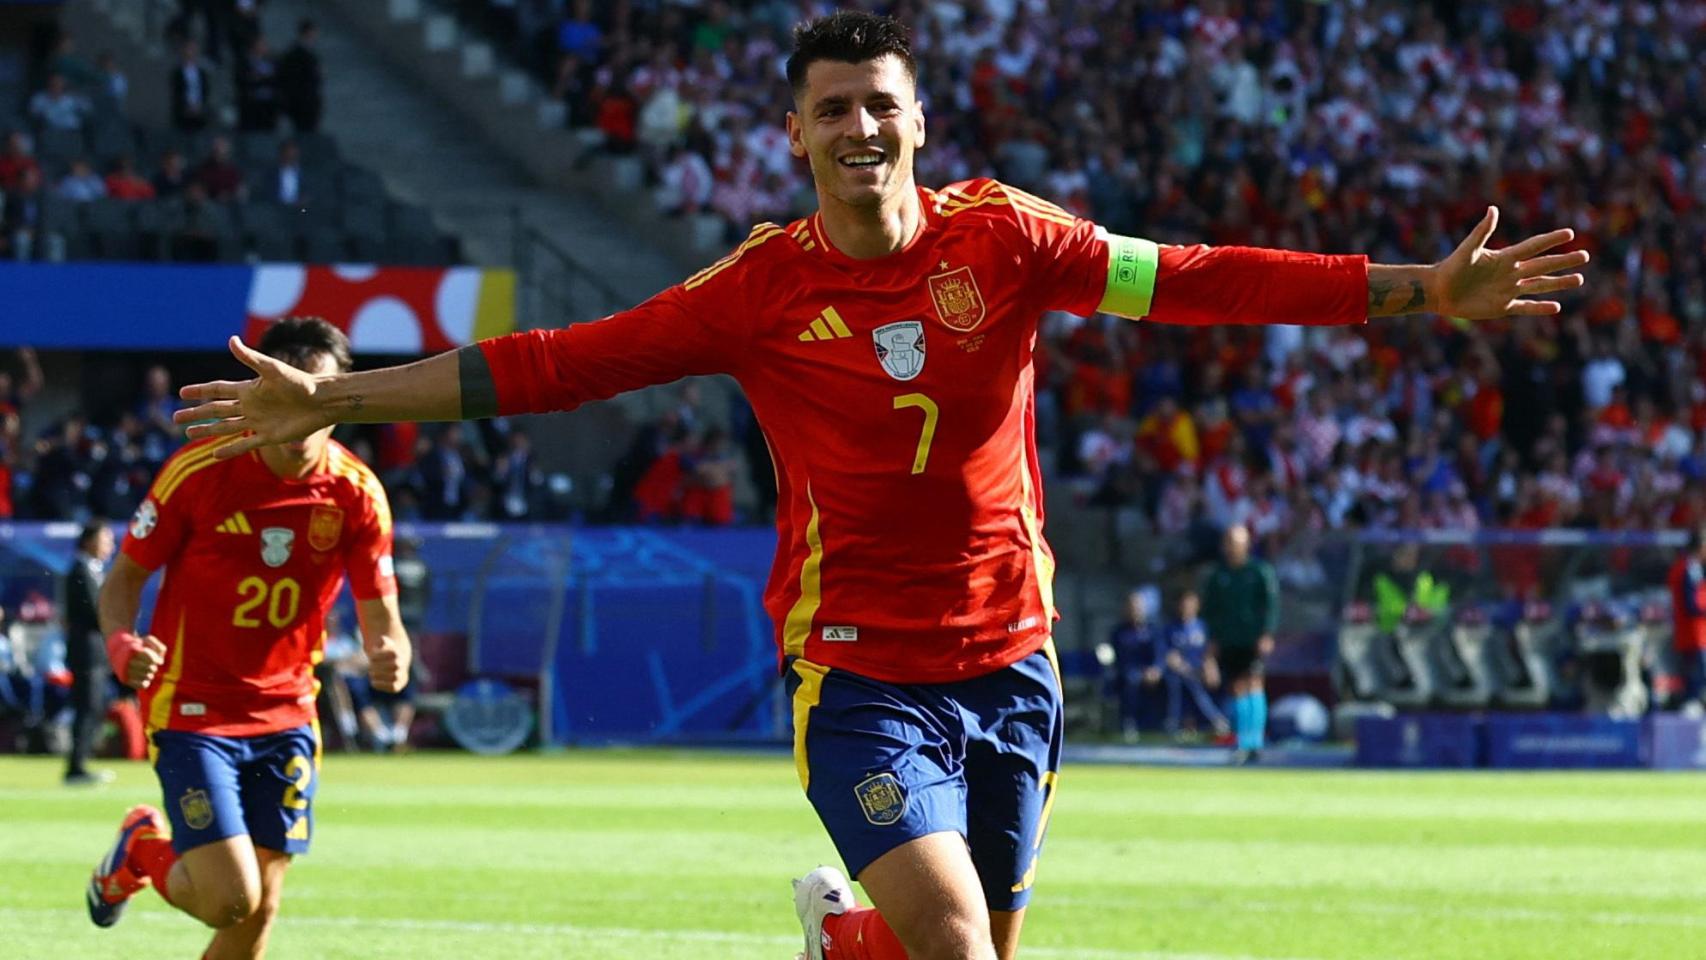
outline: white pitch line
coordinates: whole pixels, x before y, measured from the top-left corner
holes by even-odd
[[[304,927],[478,934],[482,935],[555,936],[574,938],[666,943],[724,944],[778,949],[780,955],[799,946],[799,936],[748,934],[698,929],[646,929],[550,923],[524,923],[414,919],[293,916],[285,912],[276,923],[279,928]],[[1264,956],[1205,952],[1148,951],[1127,951],[1098,948],[1025,947],[1022,955],[1039,960],[1321,960],[1317,958]],[[0,908],[0,917],[36,921],[82,913],[72,910]],[[190,922],[169,912],[136,913],[135,918],[154,924],[182,924]]]

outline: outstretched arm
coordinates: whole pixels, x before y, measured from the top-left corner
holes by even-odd
[[[1552,315],[1562,309],[1558,301],[1528,299],[1583,286],[1584,278],[1580,273],[1559,273],[1585,265],[1590,260],[1587,251],[1546,254],[1575,237],[1573,230],[1561,229],[1531,237],[1503,249],[1490,249],[1486,245],[1498,223],[1498,208],[1490,206],[1485,216],[1451,255],[1437,264],[1413,266],[1370,265],[1368,269],[1368,316],[1379,317],[1418,313],[1435,313],[1475,320],[1494,319],[1509,315]]]
[[[1579,273],[1561,273],[1587,263],[1587,252],[1546,253],[1575,238],[1568,228],[1539,235],[1498,250],[1486,246],[1498,222],[1497,208],[1489,208],[1484,218],[1450,256],[1436,264],[1407,266],[1368,264],[1365,257],[1312,254],[1247,247],[1165,246],[1131,238],[1110,237],[1107,284],[1097,309],[1134,319],[1170,324],[1205,325],[1228,323],[1332,325],[1358,323],[1368,318],[1418,313],[1436,313],[1482,321],[1510,315],[1555,315],[1561,308],[1557,301],[1529,298],[1580,287],[1584,281]]]
[[[246,433],[245,437],[218,450],[214,456],[224,460],[265,445],[298,439],[326,426],[338,423],[459,420],[491,416],[497,412],[496,392],[485,356],[478,346],[470,346],[405,365],[362,372],[315,376],[260,353],[233,336],[228,344],[233,355],[258,375],[248,381],[219,381],[183,387],[181,396],[198,404],[174,413],[174,422],[191,425],[186,432],[192,439]]]

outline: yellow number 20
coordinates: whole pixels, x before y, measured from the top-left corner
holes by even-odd
[[[241,581],[237,588],[241,601],[234,610],[232,625],[251,628],[261,626],[260,617],[254,612],[265,602],[266,606],[266,621],[276,628],[285,628],[295,619],[299,608],[301,587],[293,578],[285,577],[269,585],[262,577],[250,576]]]
[[[895,397],[893,401],[893,409],[919,408],[924,412],[924,420],[910,474],[916,475],[924,473],[938,421],[939,409],[936,403],[927,396],[919,392]]]

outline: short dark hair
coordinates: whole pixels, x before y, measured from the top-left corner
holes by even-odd
[[[331,355],[339,372],[349,372],[353,365],[349,340],[341,330],[319,317],[292,316],[283,318],[270,326],[262,336],[256,350],[299,369],[308,370],[312,365],[317,354]]]
[[[76,546],[80,551],[89,548],[95,541],[103,530],[108,529],[108,524],[106,520],[101,518],[91,518],[80,530],[76,542]]]
[[[885,56],[895,56],[901,61],[909,79],[916,83],[917,71],[907,29],[895,18],[857,11],[840,11],[799,24],[795,29],[793,50],[786,67],[787,76],[796,97],[805,90],[807,70],[813,62],[824,60],[857,64]]]

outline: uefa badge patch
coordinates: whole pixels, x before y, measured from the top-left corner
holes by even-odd
[[[900,820],[907,808],[908,800],[904,790],[895,775],[885,772],[868,778],[856,786],[854,790],[865,818],[874,826],[889,826]]]
[[[872,334],[878,359],[883,368],[890,376],[899,381],[910,381],[921,373],[926,359],[924,329],[923,323],[919,321],[900,321],[876,328]]]
[[[130,534],[137,539],[144,539],[150,535],[157,526],[158,518],[158,512],[156,504],[151,498],[147,498],[140,504],[135,513],[129,528]]]
[[[186,823],[192,830],[203,830],[213,823],[213,813],[208,795],[203,789],[190,789],[184,793],[180,799],[180,808]]]
[[[262,544],[261,553],[262,560],[267,566],[276,568],[284,565],[289,560],[294,539],[294,531],[288,528],[272,527],[262,529],[260,535]]]

